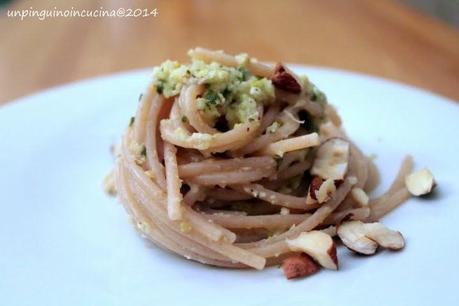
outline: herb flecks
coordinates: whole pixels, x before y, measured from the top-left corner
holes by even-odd
[[[162,94],[164,89],[164,85],[161,83],[156,85],[156,90],[158,94]]]
[[[215,91],[209,90],[205,93],[204,97],[208,102],[209,103],[215,105],[219,100],[219,95]]]
[[[241,81],[246,81],[248,80],[250,76],[250,72],[244,67],[239,67],[238,70],[241,74]]]
[[[143,145],[140,153],[142,155],[140,156],[146,157],[147,155],[147,153],[145,145]]]
[[[276,169],[278,170],[283,159],[282,157],[278,155],[274,155],[274,157],[273,157],[276,163]]]

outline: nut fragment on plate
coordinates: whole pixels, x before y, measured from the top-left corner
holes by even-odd
[[[338,227],[337,233],[345,246],[354,251],[361,254],[370,255],[374,254],[379,246],[392,250],[398,250],[403,248],[405,244],[404,239],[400,232],[391,230],[382,224],[377,222],[373,223],[364,223],[360,221],[349,221],[342,224]]]
[[[301,82],[297,78],[293,72],[292,72],[286,67],[279,63],[275,67],[273,72],[271,76],[271,80],[274,86],[282,90],[296,94],[301,93],[302,89]]]
[[[316,261],[325,268],[334,270],[338,270],[338,263],[335,244],[332,238],[327,234],[321,231],[311,231],[309,232],[302,232],[297,238],[290,240],[287,239],[287,244],[291,251],[300,251],[305,253],[312,257]]]
[[[317,151],[311,170],[311,174],[316,175],[324,179],[343,180],[346,174],[348,169],[350,150],[350,146],[348,142],[340,138],[332,138],[321,144]]]
[[[433,176],[431,172],[426,168],[415,172],[409,175],[405,179],[405,184],[409,192],[415,196],[419,196],[424,195],[430,193],[436,184]]]
[[[282,266],[284,274],[287,279],[291,279],[296,278],[308,276],[315,273],[320,269],[316,262],[308,255],[304,253],[299,253],[301,254],[296,254],[289,257],[284,260]]]

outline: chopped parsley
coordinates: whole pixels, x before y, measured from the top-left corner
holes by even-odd
[[[142,155],[140,156],[146,157],[147,154],[145,145],[143,145],[140,153]]]
[[[222,91],[221,95],[222,94],[225,99],[228,99],[231,93],[231,90],[227,87]]]
[[[218,103],[220,97],[219,96],[215,91],[209,90],[208,90],[204,96],[204,97],[208,102],[209,103],[214,105]]]
[[[160,83],[156,85],[156,90],[158,94],[162,94],[164,89],[164,85],[161,83]]]
[[[273,157],[276,163],[276,169],[279,169],[281,163],[283,159],[282,157],[278,155],[274,155],[274,157]]]
[[[129,123],[129,127],[130,127],[134,124],[135,120],[135,117],[131,117]]]
[[[310,96],[311,101],[322,103],[326,102],[327,100],[326,95],[319,89],[314,85],[312,85]]]
[[[245,67],[239,67],[238,70],[241,74],[241,81],[247,81],[249,78],[251,74],[250,73]]]

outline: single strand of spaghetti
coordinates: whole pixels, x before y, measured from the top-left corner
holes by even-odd
[[[287,102],[291,105],[290,109],[296,112],[301,111],[299,110],[304,110],[310,114],[315,117],[319,117],[323,115],[324,111],[324,106],[316,102],[311,101],[307,98],[283,91],[278,90],[276,93],[276,99]]]
[[[183,122],[182,120],[182,116],[183,116],[181,108],[179,102],[178,103],[179,98],[177,98],[175,99],[170,112],[169,119],[173,120],[177,120],[179,122]]]
[[[199,151],[195,150],[189,150],[183,149],[185,150],[180,150],[179,149],[177,158],[179,164],[185,164],[189,163],[198,162],[205,160],[205,158]]]
[[[278,214],[270,215],[263,215],[253,216],[239,215],[216,213],[218,214],[203,214],[203,217],[216,223],[227,228],[237,229],[244,228],[242,229],[262,228],[269,229],[284,228],[288,228],[293,225],[301,223],[306,218],[310,216],[309,214],[294,214],[282,215]]]
[[[288,168],[291,164],[295,162],[304,160],[305,156],[307,152],[306,150],[296,150],[298,151],[293,151],[285,153],[281,160],[279,165],[278,167],[278,171],[281,172]]]
[[[199,212],[205,216],[207,215],[222,214],[226,216],[232,215],[233,216],[246,216],[248,215],[247,212],[243,211],[235,210],[229,210],[210,208],[203,208],[205,209],[200,208],[199,211]]]
[[[167,194],[167,207],[168,215],[171,220],[178,220],[182,219],[181,203],[183,199],[182,195],[180,191],[181,185],[181,181],[178,174],[178,170],[176,158],[176,154],[177,150],[173,145],[167,142],[164,142],[164,157],[166,172]]]
[[[276,119],[280,111],[280,106],[276,104],[274,104],[269,107],[267,112],[264,115],[261,122],[259,132],[261,133],[265,131]]]
[[[171,98],[169,99],[165,99],[165,100],[162,107],[160,108],[157,121],[158,123],[156,126],[156,136],[157,146],[156,144],[157,153],[159,161],[160,161],[164,160],[163,143],[160,133],[158,126],[159,128],[159,123],[161,120],[169,118],[172,107],[174,104],[174,100],[175,99]]]
[[[193,206],[197,201],[202,201],[206,198],[206,193],[204,192],[204,188],[198,185],[194,184],[189,184],[190,188],[190,189],[185,195],[183,198],[183,202],[187,205],[189,206]]]
[[[262,239],[266,239],[269,235],[268,230],[260,228],[255,228],[257,229],[235,229],[235,230],[237,234],[237,243],[245,243],[262,240]]]
[[[252,182],[257,181],[263,178],[268,177],[274,172],[274,167],[267,167],[265,168],[259,168],[254,170],[248,171],[238,171],[240,170],[215,173],[198,175],[189,179],[190,182],[201,185],[208,186],[212,186],[216,185],[224,187],[225,186],[235,184],[243,184]]]
[[[140,144],[145,143],[146,128],[145,128],[152,102],[156,95],[156,91],[153,85],[151,83],[142,95],[137,110],[134,123],[134,138],[136,142]]]
[[[233,142],[227,141],[221,141],[222,144],[218,144],[215,142],[213,147],[202,152],[205,153],[219,153],[227,151],[232,151],[236,150],[245,146],[253,140],[259,129],[259,121],[255,121],[254,123],[244,124],[244,126],[238,126],[226,133],[232,132]],[[237,129],[237,132],[234,130]]]
[[[330,119],[333,124],[338,127],[340,127],[342,123],[342,121],[336,110],[336,109],[333,105],[329,104],[328,103],[325,107],[325,113],[326,117]]]
[[[274,143],[270,144],[257,153],[263,155],[272,155],[283,156],[286,152],[298,150],[311,147],[318,146],[320,143],[320,139],[318,133],[313,133],[305,135],[294,137],[278,141]]]
[[[378,217],[385,215],[380,212],[386,210],[381,207],[387,206],[387,203],[392,203],[387,200],[393,196],[395,192],[400,192],[401,196],[402,195],[408,196],[406,199],[410,198],[406,193],[405,181],[405,177],[412,171],[413,167],[413,161],[412,157],[408,154],[403,160],[397,175],[393,182],[387,191],[383,194],[375,199],[371,199],[369,204],[372,211],[371,214],[370,219],[374,220]],[[392,201],[393,205],[397,206],[397,201]],[[402,199],[403,197],[398,196],[397,199]],[[401,191],[405,189],[405,192]]]
[[[243,155],[249,154],[254,152],[268,145],[273,142],[278,141],[287,137],[295,132],[299,128],[300,124],[290,118],[284,113],[282,113],[279,118],[281,125],[276,132],[272,133],[267,133],[260,136],[252,141],[251,143],[237,151],[238,154]]]
[[[164,170],[164,166],[160,162],[158,158],[157,145],[157,134],[158,118],[160,110],[164,104],[165,100],[161,95],[157,95],[153,101],[149,112],[146,126],[147,130],[145,144],[147,158],[150,169],[155,179],[155,181],[164,191],[166,188],[166,182]]]
[[[398,190],[404,187],[405,187],[405,179],[408,174],[410,174],[413,168],[413,159],[411,155],[407,155],[403,160],[399,169],[399,171],[395,179],[391,185],[388,191],[393,191]]]
[[[225,66],[238,67],[242,65],[237,61],[235,57],[219,51],[215,51],[202,48],[198,47],[189,51],[189,56],[193,59],[201,60],[207,63],[216,62],[221,64]],[[250,60],[245,67],[253,74],[257,76],[266,77],[266,78],[270,77],[272,73],[273,67],[269,65],[262,64],[250,58]]]
[[[350,193],[342,202],[339,207],[335,210],[335,214],[336,213],[344,211],[355,208],[358,208],[356,202]]]
[[[247,167],[251,169],[271,167],[274,168],[275,166],[275,162],[273,158],[267,156],[263,157],[236,158],[223,160],[210,159],[200,162],[190,163],[178,166],[180,177],[182,178],[191,177],[203,174],[207,174],[217,172],[237,170],[241,168]]]
[[[253,140],[260,132],[260,125],[262,120],[264,116],[264,107],[260,103],[257,107],[258,119],[251,122],[243,123],[236,124],[233,129],[223,134],[230,134],[230,131],[237,138],[226,144],[220,144],[216,141],[213,148],[204,151],[203,153],[209,153],[229,151],[233,154],[235,150],[245,146]],[[234,132],[237,128],[238,132]]]
[[[356,145],[348,139],[347,140],[350,144],[350,154],[353,158],[350,159],[350,166],[348,167],[353,167],[355,172],[355,174],[358,179],[358,183],[354,186],[358,188],[362,188],[365,186],[368,176],[368,168],[367,159]]]
[[[161,135],[163,139],[179,147],[201,150],[206,150],[210,152],[222,152],[228,149],[234,149],[244,145],[244,141],[250,141],[253,134],[259,126],[259,122],[257,121],[245,123],[239,125],[227,132],[214,134],[214,135],[198,133],[192,133],[180,127],[172,120],[162,120],[160,125]]]
[[[283,194],[266,188],[259,184],[249,184],[241,186],[237,185],[233,185],[230,187],[240,192],[244,192],[250,194],[254,197],[270,203],[273,205],[280,206],[288,208],[306,210],[317,208],[319,206],[316,204],[306,204],[306,197],[299,197]]]
[[[252,196],[248,194],[235,191],[235,190],[219,188],[215,188],[207,191],[206,194],[208,198],[211,198],[215,200],[230,201],[236,201],[247,200],[251,198],[252,198]]]
[[[337,211],[332,214],[324,220],[323,224],[328,225],[335,225],[341,223],[345,218],[349,217],[353,220],[357,220],[364,221],[367,219],[370,214],[370,208],[368,207],[362,207],[360,208],[352,208],[341,211]]]
[[[336,126],[330,121],[329,121],[320,125],[319,132],[322,142],[324,142],[329,139],[332,138],[342,138],[346,139],[346,136],[342,129],[341,129]]]
[[[194,84],[189,86],[182,89],[179,99],[181,108],[182,108],[186,117],[193,128],[200,133],[215,134],[219,132],[210,126],[203,120],[197,107],[196,98],[199,95],[204,91],[204,85],[198,85]]]
[[[377,204],[371,206],[371,214],[368,219],[371,221],[377,221],[396,208],[401,204],[408,200],[411,196],[410,192],[408,191],[406,187],[403,187],[395,192],[391,192],[390,197],[384,199],[384,201],[378,201]]]
[[[368,178],[366,183],[364,187],[365,192],[370,192],[372,191],[379,185],[380,181],[380,176],[379,171],[375,164],[373,160],[369,158],[367,158],[368,172]]]
[[[295,106],[299,108],[300,110],[304,110],[311,114],[311,115],[315,117],[319,117],[323,115],[324,111],[324,107],[320,104],[316,102],[313,102],[307,99],[301,99],[301,100],[297,102]]]
[[[277,175],[277,179],[280,180],[284,180],[292,178],[298,175],[302,175],[306,170],[310,169],[312,162],[308,160],[306,161],[300,162],[292,164],[292,165],[284,170],[279,172]]]

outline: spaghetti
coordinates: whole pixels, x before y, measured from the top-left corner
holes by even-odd
[[[133,122],[127,129],[120,146],[113,175],[116,193],[141,233],[158,246],[204,264],[233,268],[251,267],[257,269],[277,264],[294,253],[286,242],[304,232],[319,230],[330,236],[336,235],[336,226],[346,219],[365,221],[377,220],[410,197],[402,179],[411,171],[412,163],[410,156],[404,161],[397,179],[385,195],[371,201],[364,207],[352,198],[350,190],[357,188],[369,192],[378,182],[378,174],[374,166],[347,137],[341,127],[341,120],[322,92],[305,77],[298,76],[280,64],[273,66],[262,64],[244,54],[235,57],[221,52],[197,48],[190,51],[192,63],[185,65],[168,61],[155,69],[152,82],[142,96]]]

